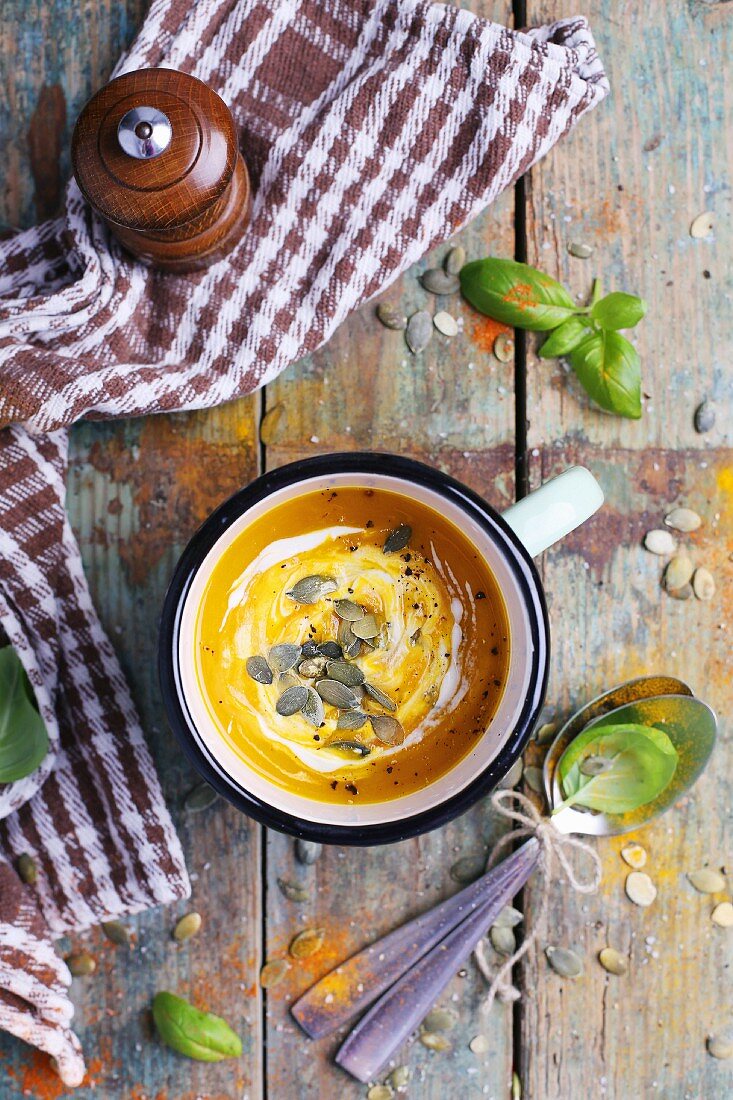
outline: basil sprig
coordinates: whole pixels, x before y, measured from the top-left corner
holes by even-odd
[[[13,647],[8,645],[0,649],[0,783],[8,783],[24,778],[36,769],[48,752],[49,742],[45,724],[37,709],[31,686],[22,664]]]
[[[630,723],[590,727],[574,738],[558,762],[558,773],[564,801],[552,812],[574,805],[610,814],[628,813],[655,800],[669,786],[678,765],[678,753],[667,734],[657,727]]]
[[[590,303],[580,307],[560,283],[529,265],[513,260],[489,257],[465,264],[460,273],[461,289],[467,300],[478,310],[495,320],[520,329],[550,333],[538,352],[542,359],[566,356],[584,388],[600,407],[619,416],[636,419],[641,416],[641,381],[640,360],[635,348],[618,330],[634,327],[645,315],[647,307],[643,299],[621,292],[613,292],[601,298],[600,283],[595,281]]]
[[[196,1061],[218,1062],[224,1059],[240,1057],[242,1050],[241,1040],[224,1019],[214,1014],[202,1011],[183,999],[169,992],[163,991],[156,994],[153,999],[152,1009],[155,1025],[164,1042],[173,1049]]]

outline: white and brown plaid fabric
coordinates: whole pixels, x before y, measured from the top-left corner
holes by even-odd
[[[400,272],[459,229],[543,155],[609,89],[586,22],[579,18],[516,34],[451,6],[407,0],[154,0],[142,31],[116,73],[158,65],[188,71],[216,88],[233,111],[255,191],[252,224],[233,254],[206,272],[188,276],[162,275],[130,260],[70,183],[63,216],[0,243],[0,447],[0,622],[25,664],[49,731],[52,751],[35,774],[0,791],[0,1025],[52,1054],[68,1086],[83,1077],[82,1053],[69,1025],[68,973],[49,947],[54,935],[185,895],[188,885],[183,861],[125,681],[92,607],[64,506],[65,426],[82,417],[108,418],[214,405],[253,390],[326,340],[350,311],[385,288]],[[39,864],[38,886],[24,887],[11,868],[24,851]]]

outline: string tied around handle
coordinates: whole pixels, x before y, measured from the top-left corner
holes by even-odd
[[[548,907],[549,890],[556,861],[569,885],[579,894],[596,893],[602,877],[602,865],[597,852],[585,841],[559,832],[552,819],[541,814],[529,797],[515,790],[507,789],[495,792],[491,798],[491,804],[498,814],[515,824],[514,828],[504,835],[493,848],[487,863],[487,870],[494,866],[502,852],[515,842],[535,836],[541,847],[539,864],[541,900],[531,931],[524,939],[521,945],[500,967],[494,975],[486,955],[485,940],[480,940],[474,952],[480,971],[490,984],[481,1010],[487,1015],[497,996],[503,1001],[515,1001],[522,995],[511,981],[511,973],[515,965],[530,949],[538,938],[540,928]],[[578,852],[589,861],[591,872],[588,878],[578,876],[569,857]]]

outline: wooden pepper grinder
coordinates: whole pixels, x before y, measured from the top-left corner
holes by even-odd
[[[85,198],[104,219],[125,248],[145,262],[169,272],[198,271],[224,256],[239,240],[250,218],[251,194],[248,172],[238,148],[233,116],[221,98],[203,82],[186,74],[170,69],[144,69],[115,78],[90,99],[80,114],[73,134],[71,154],[74,175]]]

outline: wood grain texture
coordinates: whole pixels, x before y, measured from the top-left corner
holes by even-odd
[[[592,468],[606,490],[607,504],[581,533],[544,555],[543,572],[554,631],[554,653],[548,712],[562,713],[615,683],[647,671],[679,675],[725,719],[731,708],[731,552],[733,545],[731,450],[730,232],[730,87],[726,67],[731,48],[731,21],[724,5],[691,2],[646,6],[595,1],[585,7],[612,82],[612,98],[532,172],[528,209],[528,259],[586,295],[593,275],[603,275],[607,288],[637,292],[649,301],[649,314],[637,330],[646,399],[642,422],[624,421],[597,413],[559,363],[545,363],[532,356],[528,368],[530,472],[534,485],[572,461]],[[521,1019],[521,1071],[525,1097],[552,1100],[593,1095],[611,1100],[657,1096],[675,1100],[731,1095],[731,1063],[717,1062],[705,1052],[705,1036],[730,1024],[731,935],[709,921],[714,900],[695,893],[684,874],[706,864],[730,869],[730,751],[725,728],[707,773],[667,816],[635,835],[649,852],[648,870],[658,887],[658,899],[645,911],[625,898],[621,838],[598,842],[605,875],[600,895],[584,900],[555,885],[548,919],[523,977],[527,992]],[[699,531],[679,541],[714,572],[719,590],[710,604],[673,601],[659,588],[663,562],[641,548],[641,539],[677,503],[696,509],[705,520]],[[549,970],[542,949],[549,943],[579,946],[586,958],[585,977],[564,982]],[[595,956],[607,943],[629,955],[630,971],[624,978],[605,974]],[[693,410],[706,395],[717,403],[716,429],[703,437],[693,429]],[[692,218],[706,208],[715,214],[715,238],[695,241],[688,235]],[[529,5],[532,22],[569,15],[575,6],[567,2]],[[589,243],[596,251],[586,262],[567,255],[569,241]],[[529,912],[538,905],[537,887],[525,891]]]

